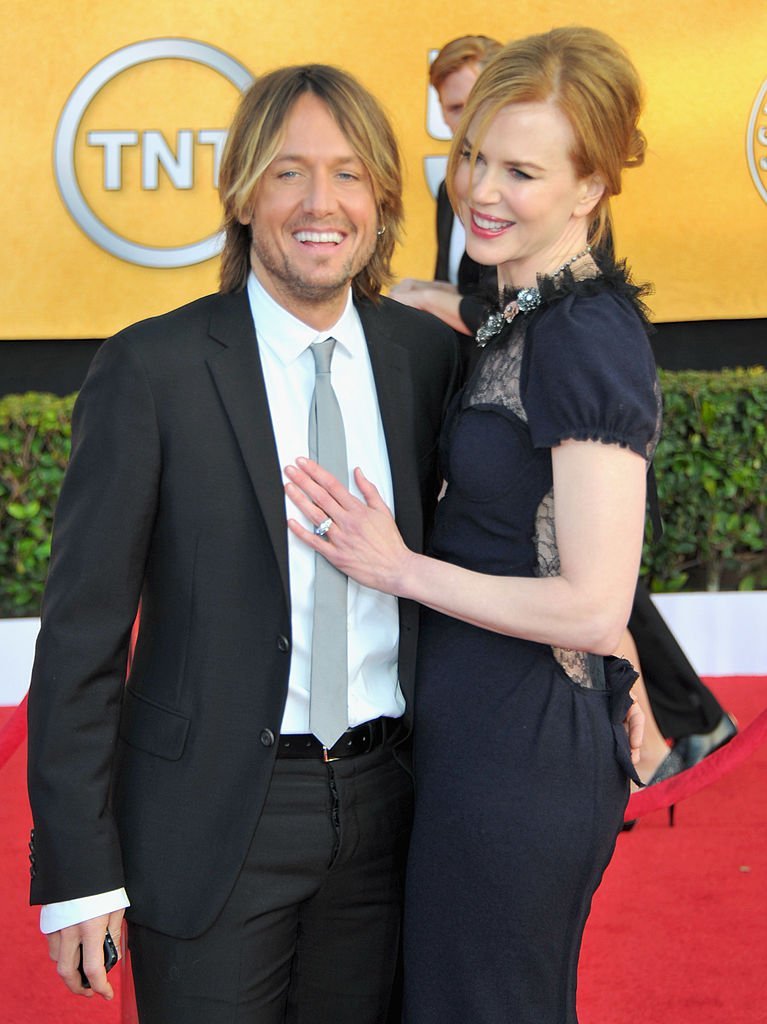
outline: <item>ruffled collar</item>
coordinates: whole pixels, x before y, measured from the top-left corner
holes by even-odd
[[[649,319],[649,311],[644,300],[652,291],[652,285],[634,283],[625,260],[617,262],[600,260],[595,274],[591,276],[575,275],[570,267],[566,267],[552,276],[538,276],[536,288],[505,289],[500,297],[496,296],[490,305],[486,315],[476,334],[477,344],[482,348],[518,316],[530,317],[538,310],[552,305],[571,295],[590,297],[608,291],[627,299],[634,308],[648,334],[654,331]]]

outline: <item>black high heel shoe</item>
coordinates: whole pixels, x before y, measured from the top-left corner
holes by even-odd
[[[683,737],[676,742],[674,749],[679,751],[685,762],[685,768],[692,767],[730,741],[738,732],[737,720],[728,713],[724,713],[716,727],[708,733],[691,735]]]
[[[660,763],[646,785],[648,787],[661,782],[685,770],[688,766],[682,753],[678,749],[677,743]],[[675,805],[671,804],[668,808],[668,819],[669,827],[674,827],[675,811]],[[629,831],[636,825],[638,818],[623,822],[622,831]]]
[[[650,786],[663,781],[685,770],[687,765],[682,754],[675,745],[661,763],[648,781],[647,785]],[[674,823],[675,809],[675,805],[671,804],[668,808],[668,813],[669,827],[673,827]]]

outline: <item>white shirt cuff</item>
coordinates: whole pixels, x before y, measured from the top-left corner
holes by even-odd
[[[45,905],[41,908],[40,929],[43,934],[49,934],[69,926],[131,906],[124,887],[109,892]]]

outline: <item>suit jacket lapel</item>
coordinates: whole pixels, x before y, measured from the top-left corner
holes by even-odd
[[[218,347],[206,361],[230,421],[262,512],[280,572],[285,594],[289,597],[288,554],[283,485],[255,332],[247,292],[221,296],[212,313],[209,330]],[[423,540],[422,510],[418,473],[413,450],[414,424],[414,397],[409,355],[387,332],[385,309],[362,301],[358,306],[371,360],[391,469],[397,522],[406,544],[419,551]]]
[[[396,343],[386,331],[386,310],[369,302],[361,302],[357,306],[367,341],[386,441],[393,485],[396,521],[407,545],[416,550],[420,550],[423,538],[422,508],[417,468],[413,451],[414,425],[414,399],[412,377],[408,352]]]
[[[254,325],[246,291],[221,296],[211,315],[209,333],[219,346],[206,361],[234,431],[258,501],[274,551],[286,597],[289,603],[288,548],[283,485]]]
[[[435,280],[449,281],[449,264],[451,235],[454,219],[454,214],[447,193],[444,180],[439,187],[437,199],[437,259],[435,271]]]

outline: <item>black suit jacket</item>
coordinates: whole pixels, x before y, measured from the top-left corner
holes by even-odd
[[[497,294],[497,274],[494,267],[485,267],[475,261],[464,251],[458,269],[457,288],[462,297],[459,308],[461,318],[469,331],[469,336],[459,333],[458,340],[461,350],[464,377],[468,376],[475,363],[479,353],[473,337],[483,320],[488,307]],[[438,188],[436,212],[437,256],[434,276],[435,280],[449,281],[450,240],[454,221],[454,215],[444,180]]]
[[[101,346],[75,407],[71,460],[57,509],[52,557],[29,700],[29,781],[34,820],[32,902],[53,902],[127,886],[133,920],[181,938],[199,934],[215,919],[233,885],[256,827],[270,779],[286,696],[291,647],[287,539],[282,480],[247,293],[208,296],[169,314],[133,326]],[[397,521],[407,545],[419,550],[439,490],[435,455],[440,424],[458,369],[453,333],[432,317],[386,299],[358,305],[374,373],[392,473]],[[411,712],[417,634],[417,606],[400,601],[400,682]],[[141,598],[141,626],[130,677],[124,686],[129,632]]]
[[[444,180],[438,187],[436,213],[437,257],[434,276],[435,280],[449,281],[449,268],[450,240],[455,216],[448,195]],[[465,251],[459,264],[457,286],[462,295],[472,294],[478,290],[487,270],[475,261]]]

